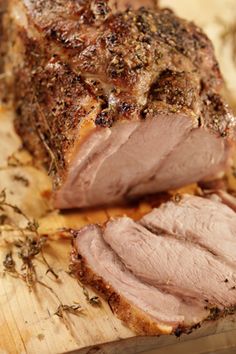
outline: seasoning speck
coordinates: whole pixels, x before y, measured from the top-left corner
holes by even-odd
[[[37,338],[41,341],[45,338],[44,334],[41,334],[41,333],[37,335]]]

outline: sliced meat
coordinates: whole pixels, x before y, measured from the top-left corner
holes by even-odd
[[[214,54],[212,44],[201,30],[193,24],[179,18],[169,10],[155,9],[155,1],[136,1],[92,0],[82,1],[64,0],[56,1],[8,0],[4,15],[0,17],[0,30],[8,40],[9,45],[4,49],[5,57],[0,70],[5,71],[9,90],[12,94],[16,113],[15,126],[25,145],[49,170],[53,177],[55,206],[59,208],[84,207],[120,202],[143,195],[181,186],[217,175],[223,171],[230,160],[232,140],[235,130],[235,118],[220,95],[223,81]]]
[[[219,201],[220,201],[236,212],[236,199],[235,195],[228,193],[227,191],[220,189],[217,189],[213,190],[209,190],[204,192],[208,198],[209,198],[213,200],[217,198],[218,200]],[[236,236],[236,231],[235,233],[235,238]],[[233,193],[235,194],[235,192]]]
[[[155,335],[158,334],[167,334],[182,331],[188,331],[194,326],[209,316],[210,311],[206,308],[206,304],[195,300],[179,298],[173,295],[167,294],[150,285],[145,284],[128,271],[113,251],[104,241],[102,235],[102,230],[100,227],[91,225],[80,231],[74,233],[74,249],[72,257],[74,271],[82,282],[91,286],[108,301],[113,311],[119,318],[127,323],[130,328],[141,334]]]
[[[108,222],[104,231],[104,239],[117,254],[128,269],[136,276],[143,281],[151,285],[180,296],[187,296],[198,299],[203,299],[212,305],[221,308],[234,306],[236,303],[236,292],[232,290],[236,283],[236,270],[224,264],[208,251],[186,240],[183,241],[163,233],[159,233],[153,234],[144,227],[127,217],[124,217]],[[236,243],[234,243],[234,252],[236,248]]]
[[[165,233],[172,235],[181,240],[185,240],[199,245],[216,256],[221,260],[231,265],[236,269],[236,215],[234,211],[219,201],[215,200],[211,200],[195,196],[183,195],[178,203],[171,201],[164,204],[159,208],[144,216],[141,221],[141,224],[156,234]]]

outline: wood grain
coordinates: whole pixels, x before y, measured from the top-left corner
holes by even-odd
[[[153,198],[132,206],[67,213],[61,213],[53,210],[50,203],[51,183],[50,179],[21,147],[21,142],[14,132],[12,124],[13,115],[10,109],[0,107],[0,190],[6,189],[8,201],[20,207],[29,217],[38,219],[40,226],[39,231],[49,237],[44,253],[47,260],[59,276],[57,281],[51,273],[46,274],[47,268],[40,255],[36,257],[35,264],[39,280],[47,286],[37,284],[34,290],[30,292],[25,283],[4,273],[1,264],[6,254],[11,247],[11,242],[19,237],[19,232],[11,231],[6,227],[0,229],[0,354],[16,354],[20,353],[41,354],[71,353],[88,354],[132,354],[151,350],[150,354],[180,354],[184,353],[199,354],[230,354],[236,352],[236,328],[235,317],[229,317],[217,322],[208,322],[203,327],[189,335],[185,335],[178,339],[173,336],[151,337],[138,337],[133,333],[112,314],[108,305],[102,301],[102,307],[94,307],[87,302],[83,289],[77,281],[68,274],[70,247],[70,241],[62,231],[64,227],[80,228],[88,223],[95,222],[102,223],[110,216],[125,214],[137,219],[150,210],[153,205],[157,205],[162,199]],[[236,102],[236,69],[231,59],[231,47],[228,41],[223,52],[220,39],[221,29],[219,18],[229,23],[233,22],[236,11],[236,0],[228,0],[223,2],[219,0],[160,0],[161,5],[172,6],[180,15],[194,20],[204,27],[213,40],[229,88],[231,92],[229,99]],[[55,314],[60,304],[73,305],[79,303],[83,310],[77,316],[65,312],[63,320]],[[24,227],[26,222],[22,217],[8,210],[9,218],[9,223]],[[186,192],[194,192],[196,186],[188,186]],[[18,261],[17,250],[14,248],[14,258]],[[230,177],[231,186],[235,185],[235,179]],[[11,166],[13,161],[18,161],[15,166]],[[19,180],[15,177],[20,175],[23,179]],[[23,182],[27,179],[29,186]],[[88,294],[93,295],[90,289]],[[21,166],[17,166],[20,160]],[[10,168],[8,161],[10,157]]]

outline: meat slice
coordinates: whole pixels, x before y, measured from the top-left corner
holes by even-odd
[[[203,299],[212,306],[216,306],[223,310],[226,307],[233,307],[236,303],[236,292],[231,289],[235,287],[236,281],[236,270],[226,265],[208,251],[186,240],[182,241],[167,234],[161,233],[153,234],[144,227],[127,217],[124,217],[108,222],[104,231],[104,239],[117,254],[128,269],[136,276],[143,281],[151,285],[179,296],[188,296],[192,298]],[[236,248],[236,241],[234,244],[234,252]]]
[[[172,235],[181,240],[185,240],[196,244],[207,250],[216,256],[221,260],[231,265],[236,269],[236,213],[224,204],[216,200],[212,200],[195,196],[183,195],[178,203],[171,201],[164,204],[150,213],[144,216],[141,220],[141,224],[156,234],[165,233]],[[221,195],[227,195],[227,193],[222,191]]]
[[[140,222],[135,222],[126,216],[108,221],[103,227],[92,225],[86,227],[82,230],[74,232],[74,242],[72,258],[75,273],[82,282],[91,286],[108,301],[115,314],[137,332],[143,334],[174,333],[187,332],[205,319],[214,318],[227,314],[234,313],[236,306],[236,278],[235,257],[236,251],[235,224],[235,212],[221,202],[219,198],[207,199],[183,194],[182,198],[176,198],[143,217]]]
[[[160,334],[178,333],[181,331],[188,331],[197,324],[209,316],[210,312],[201,301],[179,298],[173,295],[167,294],[150,285],[144,283],[129,272],[109,246],[104,241],[102,235],[102,228],[92,225],[74,233],[74,248],[72,258],[74,271],[82,282],[91,286],[108,301],[113,311],[119,318],[127,323],[130,328],[141,334],[155,335]]]
[[[5,50],[5,63],[0,64],[1,70],[6,72],[6,84],[12,94],[16,113],[15,126],[25,145],[49,170],[53,177],[55,206],[59,208],[84,207],[119,202],[145,194],[178,187],[214,176],[223,171],[230,160],[232,140],[235,130],[235,118],[220,95],[223,81],[214,54],[212,44],[201,30],[193,24],[179,18],[169,10],[155,9],[155,1],[73,0],[34,0],[8,0],[4,16],[0,16],[0,29],[8,39]]]
[[[216,190],[212,190],[204,191],[207,197],[213,200],[217,198],[217,199],[223,203],[236,212],[236,197],[233,195],[224,190],[220,189],[214,189]],[[235,192],[233,193],[235,194]]]

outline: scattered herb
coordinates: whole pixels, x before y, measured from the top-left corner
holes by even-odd
[[[112,293],[108,299],[108,302],[107,300],[110,309],[113,314],[114,314],[114,311],[112,305],[112,299],[113,295]]]
[[[6,254],[5,258],[3,262],[4,272],[8,272],[14,274],[18,273],[17,272],[16,269],[16,265],[15,261],[14,261],[12,256],[12,252],[8,252],[10,253]]]
[[[29,185],[29,180],[26,178],[20,175],[13,175],[12,177],[14,181],[20,182],[21,183],[26,187],[30,186]]]
[[[16,155],[21,149],[20,149],[16,152],[15,152],[8,156],[7,161],[7,167],[21,167],[28,166],[29,164],[29,162],[26,163],[21,161]]]
[[[7,202],[6,193],[5,189],[3,189],[0,193],[0,210],[4,210],[4,207],[7,207],[13,210],[16,214],[20,215],[27,221],[27,225],[25,229],[34,233],[38,235],[36,236],[39,236],[37,231],[39,226],[36,220],[31,220],[18,206],[11,204]]]
[[[44,334],[41,334],[41,333],[37,335],[37,338],[41,341],[45,338]]]
[[[48,262],[44,254],[43,249],[42,247],[41,249],[41,255],[43,260],[45,264],[46,266],[47,264],[48,270],[47,268],[46,274],[51,273],[55,278],[56,279],[58,280],[59,278],[58,274],[55,272]]]
[[[58,317],[63,318],[64,311],[65,312],[70,313],[74,315],[78,316],[81,311],[83,310],[81,306],[79,304],[77,305],[68,305],[60,304],[58,307],[56,312],[55,313]]]
[[[54,171],[58,171],[58,163],[55,155],[52,150],[48,144],[44,135],[40,130],[38,130],[38,134],[41,140],[49,155],[51,159],[50,165],[48,171],[48,175],[52,174]]]
[[[69,266],[69,270],[65,272],[71,277],[74,278],[76,278],[73,266],[71,263]]]
[[[14,155],[16,154],[11,154],[13,155],[8,156],[7,161],[7,166],[10,167],[15,167],[22,166],[22,162]]]
[[[6,207],[11,209],[17,214],[21,215],[27,222],[25,229],[15,227],[15,231],[20,231],[22,237],[17,240],[13,243],[18,250],[18,255],[22,262],[21,267],[19,273],[15,268],[10,271],[10,267],[11,261],[15,264],[12,258],[12,253],[9,253],[3,262],[4,270],[12,275],[20,278],[25,281],[30,290],[31,290],[38,281],[34,263],[33,262],[34,258],[40,253],[43,261],[48,268],[46,273],[52,273],[57,280],[59,277],[47,261],[43,252],[43,248],[47,240],[47,237],[39,235],[38,230],[39,226],[37,220],[31,220],[18,206],[11,204],[7,201],[6,191],[2,190],[0,193],[0,210],[5,210]],[[30,232],[32,234],[26,234],[26,232]]]
[[[19,270],[14,259],[12,251],[7,253],[3,262],[4,274],[8,274],[13,277],[21,280],[26,283],[30,291],[35,289],[36,284],[40,285],[49,290],[57,300],[59,305],[55,313],[57,316],[61,318],[68,331],[74,336],[73,329],[68,319],[65,315],[66,312],[78,316],[83,309],[79,304],[71,305],[63,304],[56,292],[48,285],[39,279],[38,279],[34,260],[37,255],[41,255],[43,261],[47,268],[46,274],[50,273],[58,280],[59,277],[49,264],[44,254],[43,249],[47,241],[47,237],[39,235],[38,230],[39,225],[36,220],[31,220],[18,206],[10,204],[7,200],[6,191],[2,190],[0,193],[0,210],[3,211],[8,208],[12,209],[15,213],[23,216],[27,222],[26,228],[20,228],[16,226],[12,227],[11,231],[19,231],[21,235],[16,241],[13,242],[5,241],[10,245],[15,247],[18,251],[18,256],[21,262]],[[96,300],[95,297],[90,299],[91,303],[95,304]],[[41,335],[40,340],[44,338]],[[49,311],[48,310],[49,316],[51,316]]]
[[[90,297],[89,294],[88,290],[84,287],[82,287],[83,289],[83,294],[84,294],[86,299],[88,303],[94,306],[96,306],[100,307],[101,305],[101,301],[98,296],[96,296]]]
[[[37,276],[35,268],[33,261],[34,257],[40,253],[44,244],[45,244],[46,240],[45,238],[41,237],[36,239],[35,237],[30,236],[26,236],[25,241],[19,240],[15,242],[15,247],[19,248],[18,257],[22,260],[22,264],[21,269],[23,278],[30,289],[34,286],[37,281]]]
[[[8,219],[8,216],[7,215],[3,213],[3,214],[0,215],[0,226],[5,224]]]
[[[49,286],[45,283],[38,279],[37,280],[37,275],[33,263],[30,266],[29,255],[27,251],[27,264],[23,263],[23,268],[28,266],[28,273],[26,277],[24,270],[20,272],[17,271],[15,262],[12,255],[12,252],[9,252],[6,256],[3,262],[4,272],[6,272],[12,276],[20,279],[27,283],[30,287],[36,283],[44,287],[50,291],[55,297],[59,303],[59,305],[55,313],[59,317],[62,319],[64,324],[69,331],[72,332],[72,329],[67,319],[64,315],[64,313],[71,313],[77,316],[83,309],[79,304],[73,305],[67,305],[63,304],[56,292]],[[31,257],[35,253],[37,253],[36,249],[32,254],[30,251]],[[25,259],[25,255],[19,255]],[[48,311],[49,317],[51,317],[49,310]],[[19,248],[22,244],[20,243]],[[29,273],[29,271],[32,272],[33,273]]]

